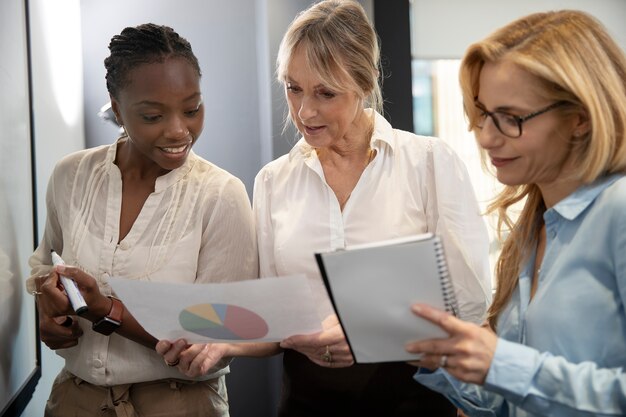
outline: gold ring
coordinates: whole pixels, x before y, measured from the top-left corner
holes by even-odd
[[[324,353],[321,355],[321,359],[329,364],[333,362],[332,354],[331,353],[328,345],[326,345],[326,349]]]
[[[178,365],[180,361],[178,358],[175,362],[168,362],[164,357],[164,361],[167,366],[173,367]]]
[[[445,368],[447,364],[448,358],[448,356],[444,354],[443,354],[440,359],[439,365],[441,368]]]

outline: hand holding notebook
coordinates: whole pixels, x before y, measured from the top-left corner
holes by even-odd
[[[455,294],[451,283],[440,237],[429,233],[402,238],[349,247],[344,250],[316,254],[316,259],[330,297],[357,363],[391,362],[415,360],[418,356],[406,352],[404,346],[409,341],[447,336],[441,329],[413,314],[410,309],[412,304],[419,302],[456,314],[458,310]]]

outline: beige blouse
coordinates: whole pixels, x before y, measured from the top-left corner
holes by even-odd
[[[258,277],[258,260],[253,219],[249,200],[242,182],[229,173],[191,153],[183,166],[157,178],[154,191],[148,198],[128,235],[118,243],[122,188],[121,173],[114,163],[117,143],[77,152],[64,158],[57,164],[49,181],[46,199],[47,221],[43,239],[29,261],[32,275],[27,286],[32,287],[32,277],[51,271],[50,249],[56,250],[68,265],[77,266],[96,278],[103,294],[112,294],[107,281],[109,276],[138,280],[190,283],[225,282]],[[66,369],[82,379],[96,385],[112,385],[170,378],[185,378],[177,369],[166,366],[161,356],[149,349],[116,334],[105,336],[92,331],[90,321],[79,319],[84,333],[76,347],[56,350],[65,360]],[[215,378],[229,372],[226,361],[201,379]]]

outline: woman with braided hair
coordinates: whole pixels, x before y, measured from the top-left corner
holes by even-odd
[[[196,155],[190,150],[202,132],[204,113],[200,84],[200,67],[189,43],[169,27],[145,24],[126,28],[109,42],[110,56],[105,59],[106,83],[115,116],[124,133],[115,143],[74,153],[58,162],[49,182],[47,196],[47,221],[42,241],[31,258],[32,276],[28,281],[29,290],[37,295],[42,341],[65,359],[65,366],[55,381],[46,408],[46,416],[92,415],[105,416],[228,416],[228,407],[224,376],[229,370],[227,360],[219,360],[204,369],[194,358],[201,358],[206,345],[184,345],[180,361],[167,363],[155,349],[157,341],[143,330],[119,301],[113,297],[106,278],[114,276],[137,280],[186,283],[254,278],[258,273],[256,244],[250,204],[242,181]],[[75,316],[59,283],[59,272],[76,281],[88,305],[88,313]],[[70,266],[53,269],[50,252],[55,249]],[[190,372],[191,366],[198,367],[199,372]],[[218,345],[214,350],[221,357]]]

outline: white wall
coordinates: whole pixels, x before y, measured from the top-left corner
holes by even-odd
[[[81,41],[79,0],[67,0],[60,2],[51,2],[47,0],[29,0],[31,40],[33,95],[35,149],[37,180],[38,224],[40,239],[45,225],[45,192],[49,178],[55,163],[66,154],[84,148],[83,103],[81,53]],[[55,353],[42,344],[42,377],[31,401],[23,413],[25,417],[42,417],[45,403],[48,397],[53,379],[64,364]]]
[[[0,413],[6,410],[10,401],[14,401],[14,409],[19,408],[17,395],[29,379],[36,366],[36,348],[35,309],[33,297],[25,292],[23,281],[29,274],[27,260],[33,250],[33,216],[30,126],[30,109],[28,87],[26,22],[24,3],[19,0],[5,0],[0,3],[0,86],[0,203]]]
[[[623,48],[626,49],[626,1],[622,0],[531,0],[513,1],[491,0],[449,0],[443,1],[421,0],[412,0],[412,30],[413,34],[412,43],[413,56],[422,59],[437,59],[460,58],[470,44],[483,38],[496,29],[517,18],[534,12],[561,9],[579,9],[590,13],[600,20]]]

